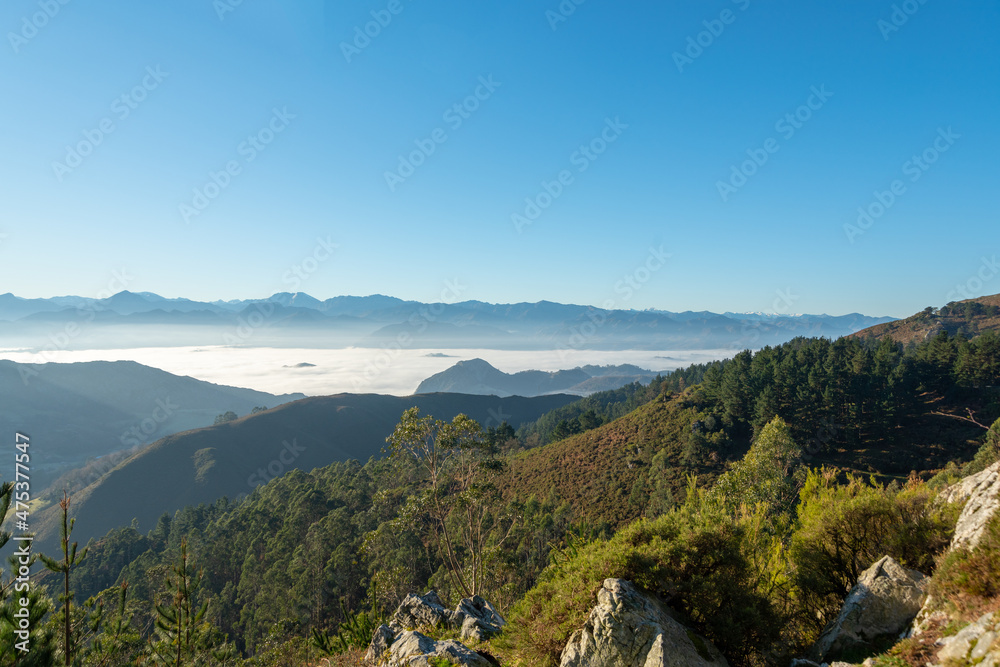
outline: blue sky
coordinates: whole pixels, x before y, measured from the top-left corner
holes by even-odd
[[[767,2],[758,0],[612,3],[606,0],[495,2],[205,0],[165,2],[11,0],[0,7],[0,122],[0,290],[28,297],[98,293],[111,287],[208,300],[258,297],[281,291],[304,291],[318,297],[380,293],[418,300],[557,301],[632,308],[847,313],[902,316],[949,300],[1000,292],[997,192],[1000,90],[1000,8],[996,2]],[[639,287],[620,290],[626,277]]]

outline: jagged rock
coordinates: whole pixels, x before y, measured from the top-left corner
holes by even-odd
[[[415,630],[422,628],[437,628],[460,629],[463,642],[472,639],[483,641],[499,633],[506,621],[489,602],[478,596],[463,599],[454,611],[446,608],[435,591],[431,591],[421,596],[410,594],[400,604],[387,625],[383,625],[375,630],[365,658],[369,664],[379,664],[394,667],[402,665],[420,667],[428,664],[431,657],[445,657],[460,665],[490,665],[497,664],[488,655],[475,652],[457,641],[435,641]]]
[[[711,642],[700,637],[677,622],[659,601],[640,592],[630,582],[618,579],[607,579],[598,593],[598,603],[591,613],[583,629],[575,631],[562,652],[560,667],[695,667],[705,665],[717,667],[729,666],[727,661]]]
[[[841,656],[845,651],[861,651],[877,649],[880,642],[896,637],[907,628],[920,610],[928,580],[919,572],[905,569],[890,557],[886,556],[878,561],[862,574],[846,599],[839,615],[825,630],[810,652],[810,657],[819,663]]]
[[[969,477],[945,491],[945,499],[956,503],[966,498],[966,504],[957,522],[950,548],[974,548],[978,543],[988,522],[1000,506],[1000,461],[980,472]]]
[[[388,626],[383,624],[375,630],[367,652],[365,656],[365,661],[370,664],[375,664],[383,654],[387,651],[389,647],[395,640],[397,636],[397,632]]]
[[[459,642],[452,640],[436,641],[416,631],[403,631],[391,645],[385,657],[385,667],[431,667],[430,657],[445,658],[462,667],[492,667],[492,662]]]
[[[471,598],[465,598],[460,602],[455,611],[456,616],[464,616],[461,627],[461,639],[483,641],[500,633],[502,627],[507,624],[505,620],[489,602],[478,595]]]
[[[434,627],[456,625],[454,612],[445,608],[437,593],[432,590],[422,596],[410,594],[401,602],[391,619],[389,625],[396,628],[403,629],[429,628]]]

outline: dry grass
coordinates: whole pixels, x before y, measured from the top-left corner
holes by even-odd
[[[303,663],[303,667],[359,667],[364,664],[363,659],[366,651],[359,649],[353,649],[347,652],[330,657],[325,657],[315,661]]]

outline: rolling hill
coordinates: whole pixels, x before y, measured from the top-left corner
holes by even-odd
[[[692,424],[699,419],[699,411],[682,397],[664,395],[616,420],[592,430],[519,454],[510,460],[510,484],[507,491],[510,498],[527,498],[532,495],[540,499],[552,496],[570,505],[579,516],[594,522],[608,522],[616,527],[640,516],[657,483],[675,499],[682,499],[688,475],[696,474],[705,484],[724,470],[725,463],[722,457],[708,463],[684,463],[683,446]],[[738,458],[744,451],[738,450],[732,453]],[[654,467],[653,458],[662,451],[659,457]],[[630,502],[634,491],[637,497],[634,502]],[[651,473],[655,478],[650,485]]]
[[[230,422],[168,436],[142,450],[72,497],[72,514],[78,518],[73,537],[82,544],[91,537],[99,537],[111,529],[138,519],[140,528],[148,531],[163,512],[170,513],[189,504],[211,503],[224,495],[233,498],[250,493],[254,487],[293,469],[309,470],[339,461],[377,457],[404,410],[417,405],[423,413],[447,420],[463,412],[486,426],[508,421],[514,428],[576,398],[565,394],[533,398],[432,394],[408,397],[344,394],[334,396],[306,398]],[[32,514],[39,549],[51,548],[59,533],[56,524],[58,505],[53,503],[46,508],[36,508]]]
[[[231,411],[243,416],[259,405],[269,407],[305,397],[301,394],[275,395],[253,390],[215,384],[177,375],[129,361],[71,363],[22,364],[0,359],[0,428],[6,433],[17,431],[30,435],[34,443],[32,465],[34,491],[38,494],[57,471],[81,465],[87,460],[148,443],[166,435],[212,424],[216,415]],[[13,460],[3,457],[0,461],[0,478],[13,478]]]
[[[877,339],[889,338],[904,345],[928,340],[942,331],[946,331],[951,335],[962,334],[970,338],[988,331],[1000,332],[1000,294],[951,303],[937,309],[930,307],[921,312],[906,318],[869,327],[853,334],[858,337],[873,337]]]

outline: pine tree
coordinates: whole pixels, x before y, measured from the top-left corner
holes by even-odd
[[[195,664],[224,664],[235,657],[234,651],[217,630],[204,620],[208,607],[207,601],[198,607],[196,603],[196,594],[200,586],[202,572],[192,571],[189,562],[186,538],[182,538],[178,563],[171,568],[174,576],[168,578],[166,584],[171,601],[166,605],[155,604],[155,625],[157,640],[149,642],[149,654],[155,664],[179,667]]]
[[[117,595],[116,614],[105,622],[103,613],[93,618],[91,628],[94,638],[86,653],[86,665],[94,667],[109,667],[114,665],[129,664],[141,653],[144,643],[140,635],[131,625],[131,614],[125,609],[128,595],[128,583],[124,582],[121,586],[103,591],[102,597],[113,593]],[[99,606],[102,610],[104,604],[91,597],[84,605],[90,607]]]
[[[72,600],[74,596],[70,588],[70,579],[72,570],[80,564],[87,555],[88,549],[77,552],[77,542],[70,543],[70,537],[76,520],[68,518],[70,499],[69,495],[64,491],[63,497],[59,504],[61,511],[60,543],[63,556],[62,561],[57,561],[44,554],[38,554],[47,569],[63,575],[64,592],[58,598],[63,603],[62,626],[63,661],[66,666],[74,663],[74,657],[78,649],[78,635],[84,619],[80,619],[74,628],[72,613]]]

